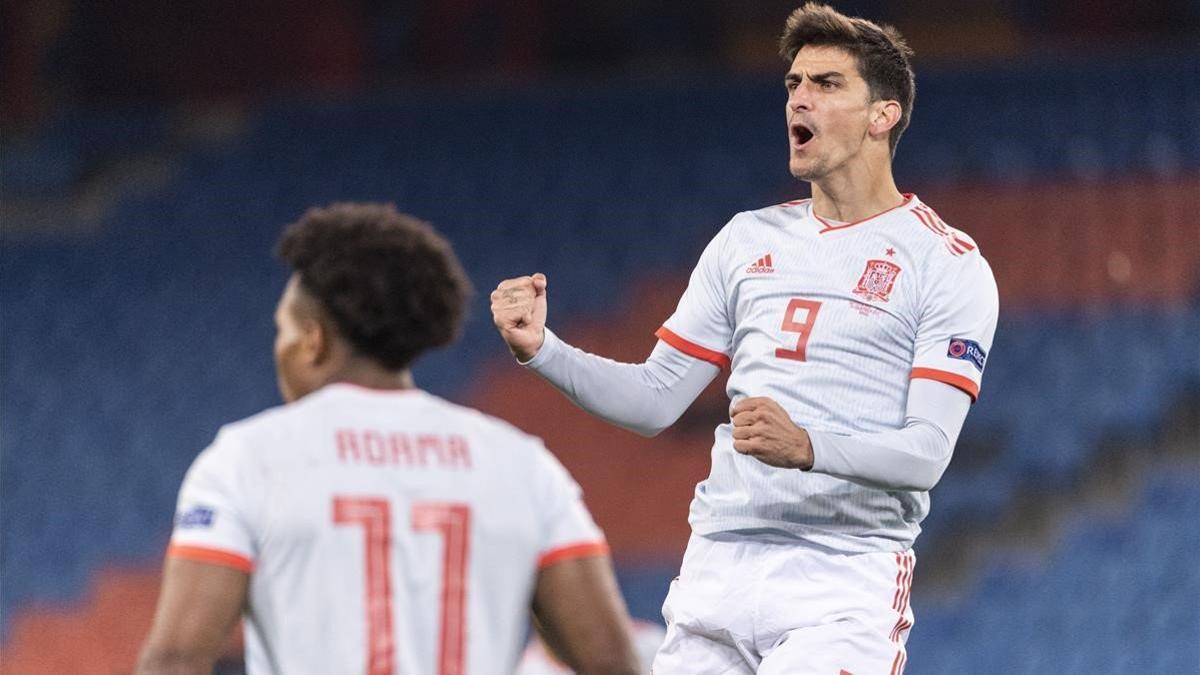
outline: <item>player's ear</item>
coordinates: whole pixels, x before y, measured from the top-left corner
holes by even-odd
[[[332,353],[332,338],[331,327],[324,321],[314,318],[305,318],[302,325],[303,334],[301,340],[301,348],[305,362],[311,366],[319,366],[328,361]]]
[[[868,132],[873,136],[887,136],[893,127],[898,124],[902,115],[902,108],[896,100],[880,100],[871,104],[871,119]]]

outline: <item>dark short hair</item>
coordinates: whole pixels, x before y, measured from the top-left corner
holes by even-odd
[[[278,244],[278,253],[298,275],[300,286],[318,302],[340,334],[358,354],[371,358],[391,371],[406,368],[424,351],[449,344],[458,336],[471,292],[470,282],[448,242],[427,223],[398,211],[392,204],[342,203],[308,210],[299,221],[287,226]]]
[[[913,52],[899,32],[892,26],[880,25],[864,19],[846,16],[823,4],[808,2],[788,16],[780,44],[780,54],[791,63],[804,45],[841,47],[856,57],[860,74],[867,83],[873,101],[894,100],[900,104],[902,112],[900,120],[890,131],[889,145],[893,155],[900,137],[909,124],[915,96],[915,77],[910,62]]]

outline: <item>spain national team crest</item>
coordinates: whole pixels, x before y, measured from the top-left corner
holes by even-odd
[[[884,260],[873,259],[867,261],[865,269],[853,293],[869,301],[876,301],[887,302],[901,269],[897,264]]]

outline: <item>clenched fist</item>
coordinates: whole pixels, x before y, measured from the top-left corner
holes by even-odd
[[[491,307],[494,323],[512,353],[519,361],[526,362],[533,358],[543,344],[547,314],[547,280],[544,274],[537,274],[502,281],[491,294]]]
[[[765,397],[753,397],[740,400],[730,411],[733,428],[733,447],[739,453],[751,456],[771,466],[782,468],[810,469],[813,464],[813,451],[807,431],[795,424],[784,409],[775,400]]]

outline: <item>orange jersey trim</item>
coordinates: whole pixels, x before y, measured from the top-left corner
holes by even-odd
[[[969,395],[973,403],[978,400],[979,387],[976,383],[967,377],[950,372],[931,368],[912,368],[911,379],[929,379],[941,382],[958,388]]]
[[[544,552],[538,558],[537,567],[541,569],[561,561],[585,557],[607,555],[610,550],[606,541],[597,541],[578,543],[561,547]]]
[[[248,574],[254,571],[254,562],[248,558],[236,553],[220,549],[197,546],[171,544],[167,549],[167,558],[178,558],[219,565],[239,570]]]
[[[693,357],[713,364],[720,368],[729,368],[731,364],[730,358],[722,353],[705,348],[679,336],[664,326],[655,331],[655,336],[681,352]]]

